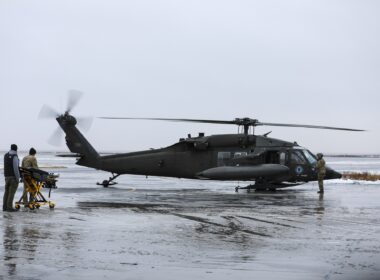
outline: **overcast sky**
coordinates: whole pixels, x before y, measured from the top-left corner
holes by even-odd
[[[362,133],[291,128],[261,127],[255,131],[260,135],[272,130],[272,137],[295,141],[315,152],[336,153],[380,153],[380,35],[380,1],[310,1],[306,0],[224,1],[191,0],[186,1],[134,0],[92,0],[38,1],[0,0],[0,150],[7,150],[12,143],[17,143],[22,151],[34,146],[38,150],[56,150],[46,142],[57,126],[55,120],[38,120],[37,116],[43,104],[48,104],[63,112],[66,105],[66,93],[71,88],[87,93],[72,113],[76,116],[106,116],[231,119],[238,117],[256,118],[264,122],[283,122],[359,128],[370,130]],[[232,126],[133,121],[108,121],[95,119],[91,130],[84,135],[100,151],[126,151],[167,146],[190,133],[204,132],[208,134],[235,133],[238,129]],[[59,150],[68,150],[63,144]]]

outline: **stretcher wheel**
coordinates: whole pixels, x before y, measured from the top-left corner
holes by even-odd
[[[19,204],[16,204],[15,207],[16,210],[19,210],[21,208]]]
[[[50,209],[54,209],[55,205],[53,202],[49,202],[49,207]]]
[[[28,204],[28,207],[30,210],[34,210],[35,208],[34,204]]]
[[[38,209],[41,207],[39,206],[41,205],[37,204],[34,206]]]

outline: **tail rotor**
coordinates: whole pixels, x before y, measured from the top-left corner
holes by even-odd
[[[63,136],[63,132],[61,128],[59,127],[57,128],[56,128],[52,135],[49,138],[47,142],[51,145],[54,146],[58,147],[62,145]]]
[[[66,113],[70,114],[73,109],[77,106],[79,102],[82,98],[84,94],[83,92],[76,90],[69,90],[68,93],[68,99],[67,104]]]
[[[47,105],[43,105],[40,112],[38,116],[39,119],[53,119],[73,122],[77,123],[82,130],[87,131],[91,128],[93,121],[93,117],[83,117],[75,118],[72,116],[70,114],[77,105],[78,105],[84,94],[83,92],[76,90],[69,90],[68,93],[66,110],[63,114],[59,112],[53,108]],[[48,143],[53,146],[59,146],[62,144],[63,132],[60,126],[54,132],[48,139]]]
[[[48,119],[57,118],[60,114],[56,110],[49,106],[45,104],[41,109],[39,114],[38,117],[40,119]]]

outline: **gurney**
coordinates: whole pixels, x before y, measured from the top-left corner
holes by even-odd
[[[51,190],[57,188],[56,183],[59,175],[47,172],[39,169],[31,168],[20,168],[20,173],[25,187],[26,193],[27,203],[24,203],[23,198],[24,194],[20,197],[19,201],[15,203],[15,209],[20,209],[22,205],[32,210],[40,208],[40,206],[44,205],[48,205],[51,210],[55,207],[55,203],[51,201],[46,199],[42,193],[41,194],[42,189],[49,189],[49,200],[50,198]]]

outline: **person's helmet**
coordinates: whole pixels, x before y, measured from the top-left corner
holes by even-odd
[[[322,158],[323,156],[323,154],[322,153],[318,153],[317,156],[318,158]]]

